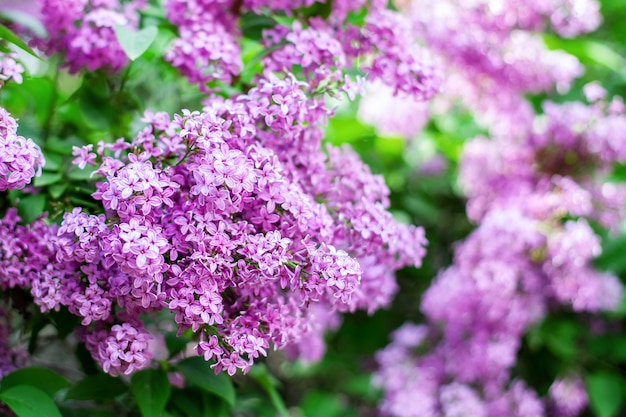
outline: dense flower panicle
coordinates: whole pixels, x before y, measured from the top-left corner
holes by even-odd
[[[38,145],[34,143],[32,139],[22,137],[17,134],[17,123],[13,117],[4,109],[0,107],[0,191],[4,191],[10,189],[21,189],[31,182],[32,178],[41,174],[42,167],[45,163],[45,159]]]
[[[544,104],[545,115],[534,119],[534,129],[512,140],[505,136],[496,136],[492,141],[480,138],[470,141],[465,149],[461,169],[460,180],[469,198],[468,213],[473,220],[479,221],[490,208],[519,203],[529,215],[543,220],[553,216],[562,216],[568,213],[577,216],[586,216],[600,221],[607,227],[616,227],[623,216],[624,187],[618,184],[609,183],[605,178],[613,163],[624,161],[622,126],[626,121],[626,115],[623,110],[611,111],[620,101],[615,99],[610,102],[601,101],[588,105],[580,103],[567,103],[559,105],[548,102]]]
[[[299,21],[294,22],[293,27],[289,28],[283,26],[279,26],[273,29],[264,31],[264,44],[268,49],[276,48],[276,50],[263,58],[264,70],[276,73],[286,72],[290,73],[295,66],[300,66],[305,77],[313,90],[317,89],[330,88],[334,85],[341,85],[344,81],[343,71],[347,65],[347,59],[341,43],[335,38],[332,28],[321,20],[311,21],[311,27],[303,28]],[[280,48],[280,44],[286,44]]]
[[[238,35],[236,30],[237,16],[230,11],[232,1],[216,0],[195,0],[191,1],[169,0],[165,5],[167,18],[179,28],[179,37],[174,40],[165,57],[182,75],[187,77],[191,83],[198,84],[202,90],[209,91],[207,84],[213,81],[222,81],[228,83],[241,72],[243,66],[240,55],[240,47],[237,40]]]
[[[377,52],[369,65],[364,66],[371,80],[380,80],[394,89],[394,94],[402,93],[419,100],[427,100],[440,91],[443,80],[443,75],[438,61],[433,57],[429,51],[417,44],[416,39],[409,29],[409,21],[403,15],[386,10],[382,10],[367,16],[361,39],[362,46],[368,53],[370,49]]]
[[[152,336],[145,330],[142,323],[136,319],[120,324],[114,324],[108,329],[97,329],[93,331],[84,331],[82,337],[87,348],[104,371],[114,376],[121,375],[128,375],[149,365],[152,355],[148,348]]]
[[[102,68],[112,71],[118,71],[128,63],[128,59],[118,42],[114,30],[114,26],[119,25],[136,28],[139,20],[137,10],[145,5],[145,0],[136,0],[122,4],[117,0],[40,0],[42,21],[48,33],[49,38],[43,41],[43,47],[50,53],[62,52],[71,72],[75,73],[85,68],[91,72]]]
[[[164,113],[145,113],[146,127],[132,139],[73,148],[74,165],[96,165],[97,183],[93,198],[101,203],[103,214],[89,214],[79,207],[64,215],[60,226],[49,227],[39,243],[33,231],[46,226],[41,221],[30,227],[16,225],[18,218],[7,217],[6,245],[16,241],[10,234],[23,230],[33,239],[33,248],[21,248],[16,257],[5,251],[12,275],[3,278],[3,287],[29,287],[35,302],[44,312],[65,307],[82,321],[81,337],[96,361],[111,375],[129,374],[151,363],[150,334],[134,318],[163,310],[171,312],[180,333],[189,329],[196,334],[196,353],[214,362],[215,372],[246,372],[257,358],[267,355],[269,348],[287,348],[290,353],[312,361],[323,355],[323,332],[338,325],[338,313],[363,308],[371,312],[389,302],[397,287],[392,272],[406,265],[420,265],[426,242],[422,229],[396,223],[389,212],[388,191],[382,178],[371,172],[348,148],[321,150],[321,131],[330,113],[320,98],[309,98],[310,85],[291,76],[262,78],[247,94],[227,99],[209,98],[203,111],[185,111],[172,117]],[[29,259],[24,250],[36,251],[37,262],[21,265],[20,259]],[[14,130],[15,122],[9,119],[4,124],[6,131]]]
[[[198,84],[201,90],[211,92],[217,81],[230,82],[239,77],[243,68],[240,41],[242,35],[237,23],[238,16],[248,11],[278,10],[300,18],[291,24],[277,24],[263,31],[262,45],[268,50],[262,57],[263,76],[257,75],[256,82],[272,73],[288,75],[295,73],[308,83],[309,91],[315,94],[345,92],[352,97],[360,89],[361,77],[350,77],[344,74],[362,59],[368,63],[359,67],[370,79],[379,79],[392,87],[395,92],[402,92],[419,100],[430,99],[439,89],[443,79],[438,63],[418,45],[408,29],[408,22],[399,13],[385,10],[386,5],[380,2],[351,2],[333,2],[331,7],[338,10],[325,21],[318,17],[304,18],[298,9],[315,4],[312,0],[292,2],[266,1],[197,0],[192,1],[170,0],[166,3],[167,18],[178,27],[178,34],[165,58],[193,83]],[[360,11],[365,5],[371,15],[360,27],[346,22],[347,13]],[[405,29],[398,32],[400,25]]]
[[[453,383],[443,387],[440,391],[440,401],[442,405],[442,415],[448,417],[486,417],[487,413],[486,408],[475,391],[471,388],[465,385],[457,383]]]
[[[284,11],[286,13],[290,13],[294,10],[311,6],[317,2],[322,3],[324,0],[242,0],[242,7],[257,12],[261,12],[265,9]]]

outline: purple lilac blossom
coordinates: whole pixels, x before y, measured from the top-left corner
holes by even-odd
[[[295,72],[308,83],[309,90],[315,94],[345,92],[350,96],[360,89],[362,77],[348,77],[344,72],[362,61],[358,69],[371,79],[379,79],[394,90],[419,100],[429,99],[438,91],[443,80],[438,62],[425,50],[418,45],[417,40],[411,33],[409,21],[400,14],[387,9],[384,2],[357,2],[339,1],[332,4],[333,10],[326,22],[319,17],[307,18],[299,15],[298,8],[312,5],[315,1],[267,1],[197,0],[190,1],[170,0],[166,4],[167,18],[178,27],[179,36],[166,54],[166,59],[193,83],[206,92],[211,92],[219,81],[228,83],[238,78],[243,68],[240,48],[241,32],[237,25],[237,18],[247,11],[258,12],[265,9],[279,10],[299,18],[291,26],[279,24],[262,32],[262,43],[268,52],[262,57],[263,77],[267,78],[270,73],[288,75]],[[368,17],[360,27],[346,22],[347,13],[360,11],[363,6],[368,8]]]
[[[44,157],[38,145],[34,143],[32,139],[22,137],[17,134],[17,123],[5,109],[0,108],[0,191],[5,191],[11,189],[21,189],[31,182],[32,178],[41,174],[41,169],[45,162]]]
[[[64,215],[61,225],[47,227],[41,220],[30,226],[19,226],[17,216],[6,218],[8,242],[19,242],[11,233],[22,233],[33,239],[16,257],[5,251],[13,274],[4,277],[3,286],[29,288],[36,304],[45,312],[65,307],[81,319],[80,338],[103,369],[113,375],[128,374],[149,365],[153,354],[150,334],[136,318],[143,313],[170,310],[179,332],[190,330],[196,335],[195,353],[211,361],[216,372],[246,372],[257,358],[267,355],[270,348],[286,348],[290,355],[316,361],[324,351],[323,332],[338,325],[339,313],[361,308],[371,312],[389,303],[397,287],[392,272],[406,265],[420,266],[426,242],[422,228],[396,223],[389,212],[388,191],[381,176],[376,176],[347,148],[322,150],[323,126],[330,114],[321,97],[310,97],[309,85],[290,76],[283,78],[273,76],[261,80],[246,93],[229,99],[209,98],[203,111],[186,111],[175,115],[147,112],[143,120],[148,124],[132,140],[73,148],[74,165],[96,165],[96,190],[92,197],[102,205],[102,214],[90,214],[79,207]],[[6,123],[8,131],[15,128],[12,119]],[[34,258],[26,265],[19,261]]]
[[[42,22],[48,33],[48,39],[42,40],[42,47],[49,53],[63,52],[68,68],[73,74],[83,69],[91,71],[102,69],[117,72],[128,63],[128,59],[118,42],[114,30],[114,26],[119,25],[126,26],[133,29],[137,28],[139,17],[137,10],[145,6],[145,0],[136,0],[122,4],[119,0],[40,0]]]
[[[549,391],[548,408],[552,417],[574,417],[579,415],[585,408],[588,402],[588,397],[582,380],[576,376],[569,376],[564,378],[555,380],[550,387]]]
[[[23,66],[19,63],[17,54],[13,52],[6,53],[4,52],[0,52],[0,89],[7,82],[11,80],[18,84],[22,84],[24,70]]]

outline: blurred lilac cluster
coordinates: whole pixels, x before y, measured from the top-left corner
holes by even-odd
[[[19,62],[17,54],[13,52],[5,53],[0,51],[0,89],[8,81],[12,80],[18,84],[22,84],[22,74],[24,73],[24,69],[21,63]]]
[[[145,0],[137,0],[121,4],[119,0],[40,0],[42,22],[49,35],[45,41],[41,41],[43,49],[50,53],[59,52],[63,54],[65,63],[74,74],[84,68],[93,71],[100,69],[107,69],[111,71],[117,71],[124,67],[128,62],[126,55],[119,44],[115,35],[114,26],[119,25],[136,28],[139,21],[137,10],[145,6]]]
[[[606,99],[606,92],[595,82],[584,88],[589,104],[578,102],[559,104],[544,102],[541,116],[537,116],[522,94],[547,90],[553,86],[566,87],[581,70],[573,58],[543,50],[540,42],[524,30],[542,30],[548,24],[560,35],[569,36],[595,28],[599,21],[597,4],[588,1],[536,3],[535,8],[513,2],[475,2],[438,3],[421,9],[419,29],[428,41],[445,52],[457,86],[468,86],[475,94],[461,88],[446,93],[460,98],[489,130],[491,138],[478,137],[466,143],[460,162],[460,183],[468,198],[467,214],[479,226],[456,247],[453,265],[440,273],[423,296],[421,308],[428,321],[424,326],[405,325],[395,333],[391,344],[377,355],[380,365],[375,381],[386,391],[380,410],[387,416],[458,416],[460,410],[471,416],[578,416],[586,406],[587,398],[579,377],[571,373],[555,381],[547,399],[541,399],[520,380],[511,376],[524,333],[552,309],[570,309],[577,313],[616,309],[623,297],[623,288],[616,276],[595,270],[591,261],[601,253],[600,241],[589,222],[616,230],[625,215],[626,187],[608,180],[613,164],[626,162],[624,151],[626,115],[621,98]]]
[[[396,2],[411,23],[412,35],[423,42],[426,48],[442,61],[445,69],[445,81],[442,95],[435,100],[439,103],[431,108],[401,95],[394,99],[390,94],[397,93],[380,84],[372,85],[370,94],[385,96],[397,106],[407,106],[414,114],[414,118],[398,118],[394,112],[384,112],[378,100],[367,100],[367,94],[361,106],[360,116],[365,122],[373,124],[386,132],[390,131],[411,138],[419,133],[427,120],[429,111],[436,114],[444,112],[457,103],[470,110],[480,124],[499,134],[516,134],[517,126],[532,123],[533,111],[523,94],[567,90],[573,79],[581,75],[583,68],[576,58],[561,51],[547,49],[542,40],[542,32],[549,28],[562,36],[573,36],[593,30],[601,23],[598,3],[593,0],[556,0],[552,1],[446,0],[437,2],[414,0]]]

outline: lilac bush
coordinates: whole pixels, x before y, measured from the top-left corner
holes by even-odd
[[[578,416],[585,412],[614,417],[622,405],[597,393],[626,386],[602,355],[619,357],[621,327],[606,312],[623,317],[623,287],[618,271],[598,269],[604,247],[623,231],[626,189],[620,179],[626,165],[623,137],[626,109],[619,95],[621,59],[583,36],[599,28],[605,7],[594,0],[509,1],[251,0],[36,0],[31,19],[0,5],[0,297],[4,303],[0,313],[0,405],[23,417],[20,403],[36,404],[39,415],[205,416],[336,415],[427,416]],[[385,348],[354,358],[362,379],[352,378],[333,354],[351,344],[332,334],[346,318],[401,324]],[[606,87],[583,72],[602,55],[615,83]],[[415,295],[399,290],[428,258],[423,273],[433,280]],[[555,346],[562,354],[550,369],[527,372],[534,358]],[[452,215],[436,200],[444,188],[466,210]],[[561,315],[567,315],[566,329],[552,337],[541,332]],[[380,339],[373,328],[360,327],[353,342]],[[248,393],[257,390],[269,395],[271,411]],[[303,392],[311,381],[291,384],[299,378],[318,378],[312,397]],[[272,373],[287,381],[281,390],[292,410],[285,406]],[[405,191],[424,183],[425,199]],[[455,229],[460,219],[473,225],[460,235]],[[349,410],[347,404],[358,394],[367,398]],[[412,305],[394,316],[404,296]],[[570,353],[587,343],[588,356]],[[319,385],[338,393],[319,395]],[[364,388],[370,378],[378,391]]]
[[[424,101],[437,92],[441,79],[437,64],[425,53],[405,54],[406,48],[419,48],[410,35],[407,19],[379,4],[336,4],[329,18],[294,19],[306,5],[289,4],[291,27],[277,23],[263,32],[261,43],[269,51],[260,60],[264,69],[242,91],[221,98],[219,83],[233,83],[243,69],[240,46],[242,34],[236,19],[241,13],[285,8],[285,4],[212,1],[167,1],[164,13],[178,33],[163,58],[205,94],[202,110],[182,110],[175,114],[145,111],[141,127],[133,137],[72,147],[72,163],[80,169],[93,166],[94,204],[66,211],[59,225],[40,217],[30,226],[18,226],[19,216],[8,217],[7,239],[12,240],[10,229],[32,235],[32,243],[19,258],[6,251],[2,256],[13,272],[3,274],[3,289],[27,288],[41,312],[60,311],[62,307],[81,319],[76,334],[103,370],[113,375],[130,374],[151,365],[151,334],[139,317],[168,310],[180,336],[191,330],[196,354],[213,363],[214,372],[248,372],[253,362],[271,349],[286,348],[290,355],[317,361],[323,353],[322,333],[337,322],[337,314],[362,309],[372,312],[389,304],[396,290],[394,271],[406,265],[420,266],[426,242],[422,228],[398,223],[389,212],[388,188],[349,148],[323,148],[324,127],[333,111],[324,98],[359,91],[359,77],[352,79],[344,73],[366,54],[370,63],[358,69]],[[70,72],[102,70],[114,74],[130,64],[114,26],[137,28],[145,2],[89,1],[41,1],[42,22],[51,36],[36,42],[48,53],[61,53]],[[33,143],[15,136],[15,121],[7,115],[6,169],[8,188],[21,188],[44,162]],[[369,16],[361,25],[346,23],[347,15],[366,6]],[[25,157],[14,155],[19,142]],[[394,30],[399,23],[405,26],[404,33]]]

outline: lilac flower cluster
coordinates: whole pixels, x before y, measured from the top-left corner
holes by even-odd
[[[596,29],[600,22],[599,5],[595,0],[558,0],[546,2],[536,1],[516,1],[496,2],[485,0],[471,2],[452,0],[441,1],[436,3],[416,0],[408,2],[397,2],[399,7],[409,16],[413,36],[419,39],[444,62],[446,73],[445,93],[440,99],[441,103],[432,112],[443,112],[458,101],[473,113],[478,121],[498,134],[516,135],[514,126],[532,123],[532,107],[523,99],[523,94],[551,91],[555,86],[559,92],[566,90],[574,79],[582,74],[582,67],[576,58],[561,51],[548,51],[541,39],[540,33],[548,26],[563,36],[572,36]],[[394,123],[396,131],[409,131],[410,137],[418,132],[405,126],[401,120],[384,121],[367,117],[376,109],[361,111],[362,119],[377,126],[381,123]],[[377,103],[366,100],[362,105],[374,107]],[[415,111],[428,112],[426,107]]]
[[[214,370],[234,374],[238,369],[246,372],[256,358],[266,355],[269,348],[287,348],[290,353],[310,360],[319,358],[323,351],[322,332],[337,325],[338,313],[361,308],[372,311],[388,303],[395,290],[394,271],[406,265],[419,265],[424,254],[424,230],[395,222],[388,210],[388,191],[381,177],[375,176],[349,149],[322,149],[323,124],[330,113],[320,98],[309,97],[309,85],[292,77],[282,79],[273,76],[259,81],[248,93],[227,99],[210,98],[202,111],[184,111],[179,115],[146,112],[144,120],[148,125],[132,140],[73,148],[74,162],[77,166],[96,165],[98,178],[93,198],[101,203],[103,214],[92,214],[78,207],[66,214],[58,228],[39,221],[28,228],[18,225],[14,215],[4,219],[11,232],[32,236],[33,243],[14,256],[9,248],[4,253],[12,273],[4,278],[6,287],[27,287],[43,312],[64,307],[83,321],[79,334],[96,361],[111,375],[129,374],[150,364],[150,334],[136,317],[168,309],[180,332],[191,330],[196,336],[196,353],[214,362]],[[8,245],[18,244],[17,234],[6,240]]]
[[[179,37],[175,39],[165,57],[182,75],[187,77],[190,82],[198,85],[203,90],[207,90],[207,83],[216,80],[228,83],[242,71],[241,52],[236,37],[238,32],[237,25],[237,15],[231,11],[233,4],[228,0],[170,0],[165,3],[166,12],[168,19],[179,28]]]
[[[8,81],[12,80],[18,84],[21,84],[23,79],[22,75],[24,72],[23,66],[19,63],[17,54],[13,52],[5,53],[0,51],[0,89]]]
[[[381,409],[389,416],[455,415],[447,405],[450,380],[464,388],[454,399],[478,416],[509,416],[578,415],[587,405],[579,382],[571,382],[571,388],[557,379],[548,400],[541,400],[519,380],[510,377],[524,333],[552,308],[565,307],[577,312],[594,312],[613,309],[622,301],[623,288],[616,276],[594,270],[592,259],[601,253],[600,240],[586,220],[591,218],[607,227],[616,227],[622,219],[626,192],[623,186],[608,182],[606,176],[614,162],[623,163],[623,128],[626,118],[622,101],[617,98],[607,102],[603,91],[593,86],[586,89],[594,102],[587,105],[582,103],[544,104],[544,112],[527,131],[516,137],[500,136],[474,139],[467,144],[461,163],[461,182],[469,198],[468,214],[478,225],[477,229],[456,248],[454,264],[439,275],[424,295],[421,307],[429,322],[428,326],[400,328],[391,345],[378,355],[381,368],[376,379],[386,392]],[[427,397],[432,407],[425,410],[406,402],[417,398]],[[572,390],[573,401],[565,400],[568,388]]]
[[[17,123],[5,109],[0,108],[0,191],[5,191],[9,189],[21,189],[31,182],[32,178],[41,174],[41,169],[45,162],[41,149],[30,139],[25,138],[17,134]]]
[[[214,81],[230,82],[241,73],[242,67],[237,18],[246,11],[279,10],[299,17],[292,25],[276,24],[273,28],[263,31],[263,43],[268,52],[262,59],[265,75],[271,72],[288,74],[299,72],[310,86],[310,90],[317,93],[343,91],[353,94],[359,89],[360,81],[348,78],[343,74],[358,61],[367,62],[359,69],[372,79],[378,79],[393,88],[395,92],[402,92],[421,100],[428,99],[438,91],[442,81],[441,70],[433,58],[417,44],[416,38],[409,29],[409,21],[396,12],[387,9],[384,2],[333,2],[330,17],[326,21],[318,17],[306,19],[298,15],[298,8],[311,5],[313,1],[292,2],[270,1],[238,1],[199,0],[189,1],[169,0],[166,5],[168,19],[179,28],[179,34],[165,58],[193,83],[197,83],[202,90],[209,91],[209,85]],[[346,22],[349,13],[360,11],[362,7],[368,7],[368,16],[360,26]]]
[[[594,270],[591,260],[600,254],[600,241],[586,219],[594,220],[609,228],[616,228],[624,217],[625,188],[606,179],[614,162],[624,163],[622,131],[626,118],[623,103],[617,98],[606,102],[606,93],[596,82],[584,88],[590,103],[544,104],[544,115],[536,117],[522,93],[567,88],[572,79],[580,73],[580,65],[571,57],[547,52],[532,32],[543,30],[549,23],[557,33],[567,36],[594,29],[600,21],[596,2],[538,2],[516,6],[516,2],[494,4],[480,1],[471,3],[447,2],[421,7],[413,2],[415,30],[445,58],[451,70],[447,81],[450,95],[460,99],[490,131],[492,139],[477,138],[467,143],[461,161],[460,182],[469,199],[467,209],[470,219],[479,224],[476,230],[455,249],[454,265],[441,272],[424,295],[421,308],[429,323],[422,326],[405,325],[395,333],[391,344],[377,355],[381,368],[374,379],[386,391],[380,410],[387,416],[455,416],[459,409],[472,416],[577,416],[586,406],[588,400],[576,375],[555,382],[548,398],[543,400],[511,374],[524,333],[552,308],[567,308],[579,312],[594,312],[616,308],[624,293],[617,277]],[[587,10],[590,14],[584,17],[579,10]]]
[[[145,5],[145,0],[136,0],[122,4],[119,0],[40,0],[42,21],[50,37],[43,42],[43,48],[49,53],[62,52],[71,72],[77,72],[84,68],[90,71],[105,69],[112,71],[118,71],[127,64],[128,60],[115,35],[114,26],[120,25],[132,28],[137,28],[139,17],[136,11]]]

